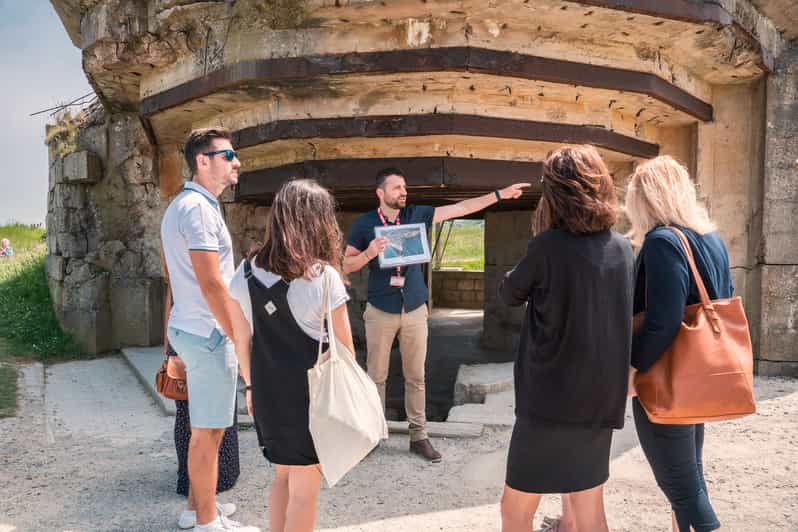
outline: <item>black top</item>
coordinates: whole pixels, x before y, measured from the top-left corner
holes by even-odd
[[[288,465],[309,465],[319,463],[309,430],[309,395],[307,371],[316,364],[318,353],[318,342],[303,331],[294,318],[287,300],[288,284],[282,280],[267,288],[252,273],[249,260],[244,265],[252,305],[253,331],[250,373],[252,392],[253,415],[259,442],[267,459],[272,463]]]
[[[429,299],[421,264],[408,265],[400,270],[405,279],[404,288],[390,286],[390,277],[396,274],[396,267],[381,269],[376,257],[369,262],[368,293],[368,302],[382,311],[399,315],[403,309],[408,313],[424,304]],[[364,251],[375,237],[374,227],[383,225],[376,209],[362,215],[356,219],[349,233],[348,244],[360,251]],[[408,205],[400,211],[398,217],[401,224],[424,223],[428,229],[432,224],[435,208],[431,206]],[[390,225],[396,220],[387,221]]]
[[[506,275],[500,286],[500,295],[507,304],[516,306],[528,303],[515,365],[516,416],[538,424],[559,424],[619,428],[623,427],[632,331],[633,275],[633,254],[629,241],[611,230],[580,236],[558,228],[541,233],[530,241],[526,255],[518,265]]]
[[[700,302],[697,286],[690,270],[686,255],[678,236],[666,227],[658,226],[648,232],[635,264],[636,282],[634,301],[634,313],[646,311],[643,325],[633,339],[631,364],[638,370],[644,371],[650,368],[672,342],[679,329],[684,313],[685,306]],[[680,227],[690,243],[696,265],[707,290],[710,299],[723,299],[732,297],[733,286],[727,251],[721,239],[715,232],[701,236],[689,229]],[[658,303],[646,305],[646,301]]]

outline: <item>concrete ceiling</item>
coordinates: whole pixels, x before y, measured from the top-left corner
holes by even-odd
[[[798,1],[794,0],[750,0],[753,5],[764,15],[770,19],[775,26],[783,35],[788,40],[795,40],[798,36]]]

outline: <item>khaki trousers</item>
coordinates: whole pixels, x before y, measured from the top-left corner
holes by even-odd
[[[428,310],[426,304],[408,313],[395,314],[384,312],[368,303],[364,315],[367,349],[367,372],[377,387],[384,407],[386,385],[389,369],[391,346],[398,332],[405,388],[405,406],[409,427],[410,441],[417,441],[427,439],[426,427],[425,366],[428,335]]]

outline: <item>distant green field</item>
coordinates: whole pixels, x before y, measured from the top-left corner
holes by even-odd
[[[456,220],[444,252],[443,259],[440,264],[435,264],[435,268],[462,268],[463,270],[478,271],[484,271],[484,222],[480,220]],[[442,240],[440,245],[442,245],[449,228],[445,228],[442,234]]]
[[[0,416],[13,415],[16,393],[16,365],[20,360],[33,359],[48,360],[73,357],[81,354],[70,336],[61,330],[53,309],[44,267],[44,259],[46,254],[45,233],[42,227],[20,224],[0,225],[0,238],[8,238],[15,253],[12,257],[0,258]]]

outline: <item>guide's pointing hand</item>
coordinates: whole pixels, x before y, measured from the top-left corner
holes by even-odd
[[[516,199],[522,196],[523,192],[523,189],[530,187],[532,183],[517,183],[500,190],[499,193],[502,199]]]

